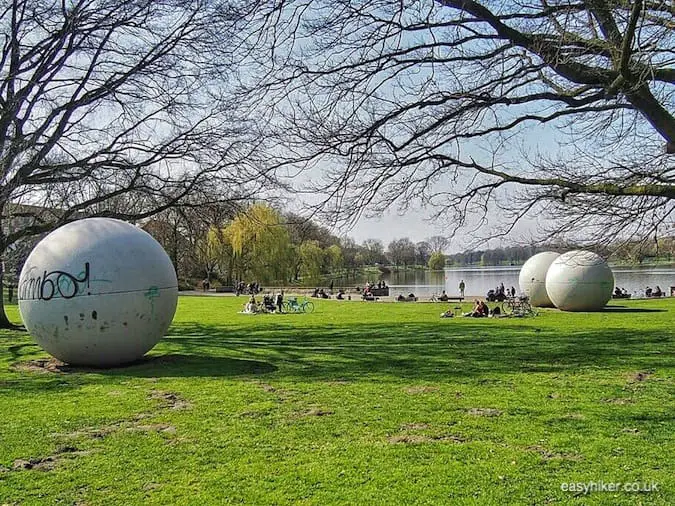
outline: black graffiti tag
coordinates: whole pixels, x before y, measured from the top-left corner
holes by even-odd
[[[56,270],[50,272],[44,271],[43,276],[41,277],[27,279],[21,286],[21,298],[25,300],[28,299],[38,299],[48,301],[55,297],[60,297],[66,299],[74,298],[80,291],[81,286],[89,287],[90,275],[90,264],[86,261],[84,271],[80,273],[80,277],[64,271]]]

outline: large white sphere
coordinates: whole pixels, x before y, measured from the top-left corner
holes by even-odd
[[[554,252],[541,252],[530,257],[521,268],[519,276],[519,286],[521,291],[528,296],[532,305],[539,307],[549,307],[553,306],[546,290],[546,275],[550,266],[561,254]]]
[[[78,365],[111,366],[131,362],[141,357],[159,341],[171,323],[176,309],[178,290],[176,274],[168,256],[159,243],[147,233],[123,221],[105,218],[88,218],[65,225],[54,231],[39,242],[27,259],[20,275],[19,286],[19,307],[22,318],[29,332],[48,353],[65,362]]]
[[[550,299],[554,305],[560,309],[568,311],[592,311],[602,309],[610,299],[614,285],[614,277],[610,268],[604,259],[598,255],[587,251],[575,250],[560,255],[549,267],[546,278],[546,288]]]

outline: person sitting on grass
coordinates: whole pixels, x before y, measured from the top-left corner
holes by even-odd
[[[363,293],[362,296],[362,300],[369,301],[375,301],[376,299],[375,297],[370,290],[370,288],[366,288]]]
[[[464,316],[471,317],[487,317],[489,313],[489,310],[487,305],[484,301],[476,299],[474,302],[474,307],[471,312],[463,314]]]
[[[250,299],[249,300],[244,306],[242,313],[250,314],[254,314],[258,313],[259,309],[254,295],[251,295]]]
[[[273,313],[276,309],[276,305],[274,301],[273,297],[270,293],[269,295],[265,295],[263,298],[263,302],[261,308],[264,312],[269,312]]]

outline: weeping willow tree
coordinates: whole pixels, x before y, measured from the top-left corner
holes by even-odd
[[[224,233],[225,229],[211,226],[204,237],[197,241],[195,248],[195,256],[206,272],[208,281],[210,281],[211,274],[217,271],[224,275],[225,281],[229,284],[233,284],[233,261],[234,257],[231,245],[227,237]]]
[[[300,271],[304,279],[315,283],[319,281],[324,266],[325,258],[324,251],[320,246],[317,240],[304,241],[297,250],[301,260]]]
[[[211,228],[206,240],[208,245],[205,249],[212,258],[217,258],[219,270],[229,281],[246,280],[264,283],[287,280],[291,271],[292,247],[289,232],[282,223],[280,214],[273,208],[263,204],[254,204],[246,210],[240,213],[223,229]]]

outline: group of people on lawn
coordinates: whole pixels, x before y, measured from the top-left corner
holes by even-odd
[[[322,288],[315,288],[311,296],[315,298],[330,299],[333,293],[333,282],[331,281],[330,287],[328,291],[327,291]],[[343,289],[339,288],[335,294],[335,298],[339,300],[345,300],[345,293]],[[348,299],[351,300],[351,296],[348,296]]]
[[[471,311],[462,314],[461,316],[466,317],[473,317],[477,318],[484,317],[496,317],[501,315],[501,309],[497,305],[491,310],[484,300],[475,299],[474,306]],[[455,317],[455,315],[452,308],[448,308],[450,309],[440,314],[441,318]]]
[[[284,292],[282,290],[275,295],[270,294],[264,295],[260,303],[257,302],[254,294],[251,295],[247,303],[244,304],[243,309],[241,313],[251,314],[262,313],[283,313],[283,304]]]
[[[648,297],[660,297],[665,295],[663,291],[661,290],[660,286],[657,285],[655,289],[653,290],[648,286],[645,291],[645,296]]]

